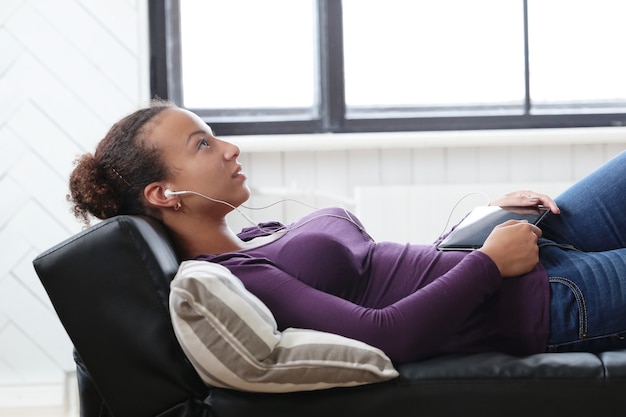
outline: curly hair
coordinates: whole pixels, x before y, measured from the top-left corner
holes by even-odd
[[[71,205],[73,214],[88,227],[91,216],[102,219],[124,214],[137,215],[154,215],[153,211],[144,203],[143,190],[147,184],[166,178],[168,172],[159,150],[146,140],[154,126],[158,123],[157,116],[166,109],[176,107],[173,103],[161,100],[153,100],[148,107],[137,110],[115,123],[98,145],[94,154],[86,153],[76,159],[74,169],[70,176],[69,183],[70,194],[66,196]]]

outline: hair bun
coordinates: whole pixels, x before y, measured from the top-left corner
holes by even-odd
[[[68,199],[73,205],[72,210],[73,214],[88,225],[91,216],[101,219],[109,218],[119,214],[120,202],[120,196],[113,187],[110,177],[106,172],[106,168],[99,164],[92,153],[86,153],[75,160],[75,168],[70,177],[69,183],[70,193]]]

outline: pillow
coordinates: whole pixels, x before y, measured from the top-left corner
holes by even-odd
[[[277,330],[277,324],[271,312],[256,296],[246,290],[241,281],[226,268],[218,264],[202,261],[184,261],[171,284],[170,311],[175,334],[185,353],[205,383],[212,386],[255,392],[280,392],[303,391],[359,385],[388,380],[399,376],[389,358],[380,350],[361,342],[334,334],[311,330],[290,328],[281,332]]]

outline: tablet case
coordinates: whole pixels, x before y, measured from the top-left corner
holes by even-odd
[[[472,210],[451,232],[437,247],[440,250],[460,250],[471,251],[480,248],[494,227],[509,220],[524,220],[536,225],[542,220],[549,211],[547,207],[518,207],[508,206],[504,207],[494,206],[481,206]]]

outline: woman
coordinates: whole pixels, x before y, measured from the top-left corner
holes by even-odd
[[[157,102],[118,121],[98,146],[94,155],[83,154],[69,180],[75,215],[88,222],[89,217],[106,218],[122,214],[145,214],[159,219],[168,228],[181,259],[201,259],[222,264],[242,280],[246,288],[262,300],[274,314],[280,327],[310,328],[344,335],[377,346],[399,364],[445,353],[497,351],[521,355],[545,351],[598,350],[626,346],[622,335],[626,330],[626,221],[621,213],[626,206],[626,154],[622,154],[568,190],[555,201],[545,195],[529,191],[514,192],[494,201],[492,205],[547,206],[552,213],[542,224],[542,230],[525,222],[510,221],[496,227],[481,249],[471,252],[441,252],[432,245],[415,245],[372,241],[357,218],[341,208],[320,209],[286,227],[276,223],[261,224],[237,234],[230,230],[224,216],[247,200],[250,194],[242,168],[237,161],[239,148],[216,138],[208,127],[197,115],[164,102]]]

